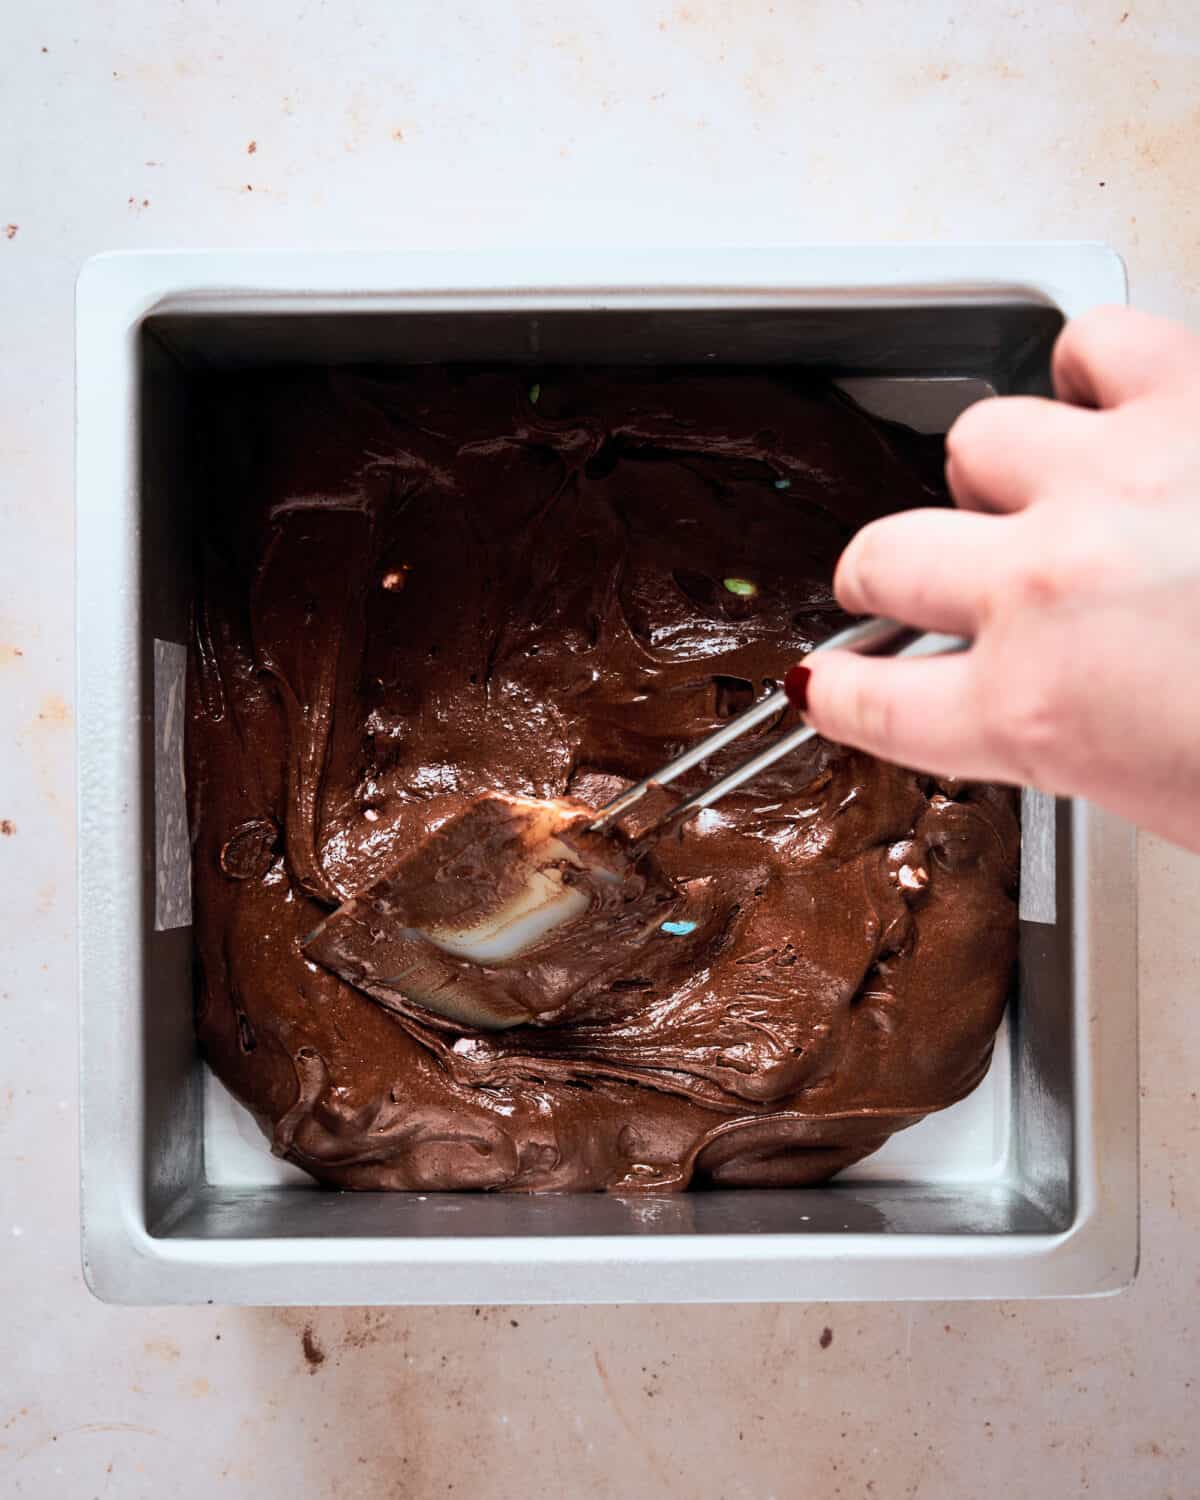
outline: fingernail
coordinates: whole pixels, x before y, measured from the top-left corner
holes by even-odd
[[[791,704],[803,713],[807,707],[808,688],[812,670],[798,662],[788,670],[784,679],[784,689]]]

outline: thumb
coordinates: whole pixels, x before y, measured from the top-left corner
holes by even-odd
[[[787,679],[789,696],[823,738],[860,749],[912,769],[973,779],[999,775],[994,757],[987,752],[974,702],[974,665],[971,652],[914,659],[869,657],[838,650],[812,653]]]

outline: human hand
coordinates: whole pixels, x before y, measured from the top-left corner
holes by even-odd
[[[920,660],[872,659],[834,650],[810,657],[806,716],[822,735],[923,771],[1031,785],[1056,794],[1085,796],[1186,847],[1200,850],[1200,339],[1170,322],[1124,308],[1099,309],[1067,325],[1054,350],[1053,379],[1059,402],[1027,397],[990,398],[967,409],[947,435],[947,481],[960,510],[913,510],[873,522],[858,533],[840,558],[833,587],[841,604],[852,613],[890,615],[914,626],[970,636],[975,644],[962,655]]]

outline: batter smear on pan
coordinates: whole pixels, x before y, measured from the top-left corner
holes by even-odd
[[[538,956],[512,959],[513,1012],[499,1031],[430,1011],[387,958],[423,896],[408,880],[451,819],[481,810],[437,867],[462,911],[489,899],[498,844],[548,800],[566,829],[777,684],[799,655],[846,623],[829,594],[835,557],[858,526],[892,509],[943,502],[940,443],[867,417],[828,384],[764,371],[499,370],[424,367],[370,375],[322,371],[248,376],[213,399],[198,531],[200,582],[189,676],[188,776],[194,844],[199,1038],[215,1071],[260,1120],[276,1151],[326,1183],[352,1188],[665,1191],[710,1184],[766,1187],[820,1182],[973,1088],[986,1071],[1015,960],[1018,826],[1013,792],[921,776],[818,741],[696,819],[592,895],[611,904],[611,926],[590,919]],[[672,788],[685,795],[754,750],[746,740]]]

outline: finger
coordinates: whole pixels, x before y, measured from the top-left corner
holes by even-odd
[[[839,602],[849,613],[884,615],[921,628],[959,634],[972,634],[979,619],[984,581],[995,565],[999,529],[1005,524],[997,518],[947,510],[924,509],[898,513],[871,523],[857,533],[838,560],[833,589]]]
[[[837,650],[809,655],[804,664],[809,670],[805,716],[824,738],[864,750],[902,766],[935,774],[975,778],[995,776],[998,769],[982,740],[979,715],[974,708],[973,663],[971,653],[913,660],[863,657]]]
[[[1059,337],[1053,353],[1052,370],[1055,390],[1062,401],[1098,408],[1114,407],[1159,389],[1200,381],[1200,338],[1178,324],[1138,310],[1122,307],[1105,307],[1094,310],[1068,323]]]
[[[1008,513],[1028,506],[1058,470],[1068,468],[1077,476],[1099,462],[1095,457],[1097,413],[1039,397],[1001,397],[979,401],[962,413],[947,434],[946,480],[956,502],[965,509]]]

